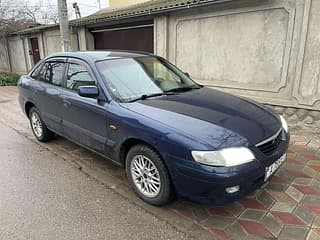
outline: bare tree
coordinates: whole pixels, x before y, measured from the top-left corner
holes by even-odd
[[[37,22],[35,14],[39,8],[35,7],[37,8],[32,9],[31,7],[27,7],[23,2],[14,2],[6,0],[2,0],[0,4],[0,35],[3,36],[15,31],[30,27],[37,25]]]
[[[55,23],[55,24],[58,23],[59,19],[58,10],[57,6],[50,3],[50,1],[46,1],[46,5],[45,3],[44,6],[43,6],[39,15],[39,21],[42,23],[46,24]]]
[[[28,19],[20,19],[16,20],[12,18],[10,19],[0,19],[0,37],[22,29],[29,28],[35,26],[34,22],[32,20]]]
[[[39,0],[39,7],[40,5],[39,11],[36,11],[36,18],[39,23],[43,24],[47,24],[58,23],[59,21],[58,6],[57,8],[56,0],[54,4],[48,0]],[[72,3],[69,5],[68,6],[68,18],[71,19],[72,19],[73,15]],[[32,0],[34,1],[36,0]]]
[[[57,5],[53,4],[48,0],[18,0],[14,1],[10,0],[0,0],[0,36],[6,35],[12,32],[27,28],[41,24],[45,24],[58,23],[58,12]],[[72,8],[72,4],[69,7],[69,19],[72,18],[73,13]]]

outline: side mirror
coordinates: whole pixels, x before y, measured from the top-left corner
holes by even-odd
[[[78,93],[81,97],[92,98],[97,98],[99,95],[99,91],[97,87],[98,86],[91,85],[93,86],[80,86],[78,89]]]
[[[190,78],[190,74],[188,72],[184,72],[185,75]]]

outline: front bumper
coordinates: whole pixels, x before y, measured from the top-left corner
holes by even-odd
[[[223,167],[214,167],[203,165],[194,161],[180,159],[173,156],[167,156],[167,162],[175,190],[178,196],[196,203],[205,204],[221,205],[238,200],[252,192],[260,187],[265,183],[264,179],[265,175],[265,169],[279,159],[282,155],[286,153],[289,145],[290,135],[286,133],[286,139],[282,141],[272,155],[267,156],[254,147],[250,148],[256,157],[255,161],[249,163],[234,167],[227,168]],[[226,192],[226,188],[232,187],[235,186],[240,186],[240,191],[230,194]]]

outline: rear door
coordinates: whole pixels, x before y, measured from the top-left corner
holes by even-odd
[[[61,107],[63,103],[61,97],[61,90],[63,90],[62,86],[66,67],[66,63],[64,58],[54,58],[46,61],[38,77],[39,82],[39,86],[38,90],[34,93],[36,98],[36,103],[41,113],[42,118],[48,127],[50,129],[58,133],[62,133],[62,107]]]
[[[69,59],[67,68],[65,88],[62,95],[63,103],[63,131],[65,136],[81,144],[89,147],[101,153],[105,153],[107,137],[107,116],[106,112],[107,102],[95,99],[85,98],[78,95],[77,91],[80,86],[97,85],[95,77],[88,64],[80,60],[74,59]]]

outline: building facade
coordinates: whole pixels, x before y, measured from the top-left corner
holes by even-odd
[[[85,18],[71,22],[71,45],[73,50],[115,49],[144,50],[163,56],[190,74],[193,79],[202,84],[253,99],[273,107],[277,111],[285,116],[294,130],[320,135],[320,0],[250,0],[224,1],[210,0],[194,1],[172,0],[160,1],[154,0],[149,2],[134,5],[118,10],[106,10]],[[41,58],[60,49],[60,45],[58,26],[50,26],[37,29],[28,29],[0,42],[0,71],[26,72],[34,64],[31,39],[38,38],[38,50]]]

